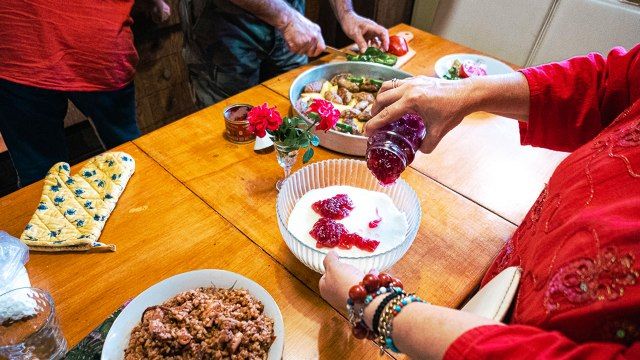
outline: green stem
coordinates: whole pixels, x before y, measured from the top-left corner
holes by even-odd
[[[308,127],[305,131],[306,132],[308,132],[311,128],[317,124],[319,120],[314,120],[314,122],[310,125]]]

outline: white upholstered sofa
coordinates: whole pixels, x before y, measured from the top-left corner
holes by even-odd
[[[521,66],[528,66],[567,58],[594,51],[606,54],[612,47],[620,45],[628,48],[640,42],[640,7],[627,1],[613,0],[439,0],[437,6],[430,31],[443,37],[482,51],[496,57]],[[415,6],[417,12],[421,6]],[[418,2],[431,0],[415,0]]]

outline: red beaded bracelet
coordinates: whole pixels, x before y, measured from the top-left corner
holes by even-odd
[[[349,321],[352,326],[352,332],[355,337],[359,339],[367,338],[374,339],[375,335],[373,331],[367,327],[363,320],[364,306],[368,305],[374,298],[383,294],[392,293],[395,295],[404,293],[403,289],[403,285],[399,279],[391,277],[389,274],[381,273],[377,275],[371,274],[365,275],[362,281],[356,285],[352,286],[349,291],[349,298],[347,301],[347,309],[349,316]],[[362,305],[356,309],[356,305]]]
[[[351,287],[349,291],[349,299],[353,301],[353,303],[368,303],[372,300],[366,301],[368,296],[373,296],[379,289],[383,288],[388,289],[397,287],[402,289],[403,285],[399,279],[391,277],[389,274],[383,273],[376,275],[370,273],[365,275],[362,281],[358,284]]]

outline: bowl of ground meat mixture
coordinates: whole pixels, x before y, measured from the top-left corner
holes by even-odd
[[[284,326],[281,313],[273,298],[258,284],[238,274],[221,270],[198,270],[173,276],[154,285],[140,294],[127,305],[115,321],[106,338],[101,360],[175,359],[281,359],[284,342]]]

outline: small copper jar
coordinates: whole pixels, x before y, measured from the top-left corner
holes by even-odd
[[[224,115],[226,129],[225,136],[229,141],[236,143],[248,143],[255,140],[255,135],[248,130],[249,123],[247,119],[247,112],[252,109],[252,105],[246,104],[234,104],[226,107],[223,111],[223,117]]]

